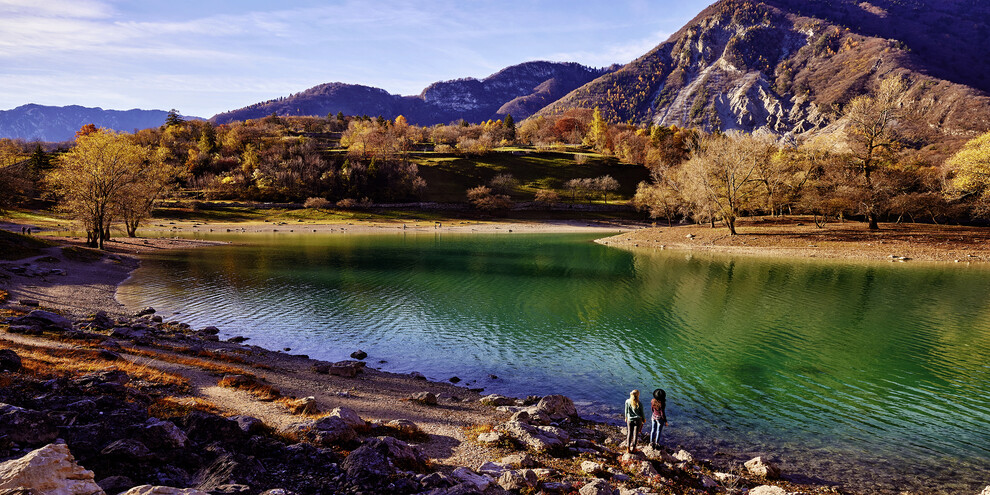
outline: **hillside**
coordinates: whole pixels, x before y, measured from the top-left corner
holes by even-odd
[[[762,2],[723,0],[713,4],[665,42],[633,62],[578,89],[540,112],[553,115],[575,107],[589,108],[599,106],[610,119],[705,128],[799,134],[823,128],[834,122],[850,99],[869,90],[878,80],[894,75],[907,78],[910,87],[907,108],[911,113],[911,138],[919,145],[953,137],[968,136],[990,129],[990,97],[984,92],[990,72],[986,61],[966,62],[981,55],[976,47],[986,46],[986,5],[973,1],[936,2],[932,0],[884,1],[873,4],[839,0],[809,2],[794,0],[769,0]],[[932,33],[949,32],[945,24],[957,21],[966,27],[955,33],[931,37]],[[877,5],[894,5],[888,10]]]
[[[85,107],[75,105],[59,107],[28,104],[9,110],[0,110],[0,138],[7,138],[56,142],[73,139],[76,131],[86,124],[94,124],[98,127],[128,132],[163,125],[168,112],[160,110],[145,110],[135,109],[124,111]]]
[[[596,69],[573,63],[529,62],[509,67],[481,80],[470,78],[433,83],[416,96],[402,96],[391,94],[382,89],[343,83],[330,83],[317,86],[299,93],[216,115],[211,119],[218,124],[263,117],[273,114],[324,116],[341,112],[347,115],[382,116],[391,119],[403,114],[410,123],[422,125],[453,122],[462,119],[472,122],[501,118],[509,112],[517,119],[525,118],[576,88],[606,73],[610,69]]]

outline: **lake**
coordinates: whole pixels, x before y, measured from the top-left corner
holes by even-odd
[[[277,234],[209,235],[209,239],[231,240],[238,244],[151,255],[121,288],[117,298],[130,308],[153,306],[168,319],[221,327],[222,336],[243,335],[255,344],[327,360],[346,360],[355,349],[367,351],[370,365],[397,372],[419,371],[435,381],[457,376],[468,386],[516,396],[562,393],[574,399],[584,415],[617,421],[629,389],[640,388],[646,398],[656,386],[667,390],[670,425],[664,432],[666,443],[724,463],[767,454],[787,472],[841,483],[853,490],[897,492],[903,490],[975,493],[990,482],[990,270],[977,267],[748,258],[606,247],[591,242],[595,234]]]

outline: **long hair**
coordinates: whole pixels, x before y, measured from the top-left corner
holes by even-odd
[[[653,398],[660,403],[662,407],[666,407],[666,392],[662,389],[658,388],[653,391]]]
[[[639,389],[635,389],[630,392],[630,399],[635,408],[640,406],[639,397]]]

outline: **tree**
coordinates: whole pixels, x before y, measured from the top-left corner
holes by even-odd
[[[753,204],[760,183],[754,179],[761,161],[766,158],[759,143],[751,137],[713,136],[704,140],[701,147],[683,166],[682,171],[685,175],[685,195],[698,212],[704,212],[712,221],[719,217],[728,227],[730,235],[736,235],[735,222],[740,215]]]
[[[506,173],[499,174],[489,181],[489,186],[493,194],[508,195],[516,189],[519,185],[519,181],[510,174]]]
[[[620,186],[618,181],[609,175],[605,175],[594,179],[594,188],[603,194],[603,200],[607,205],[607,195],[609,192],[618,190]]]
[[[485,186],[478,186],[467,191],[467,197],[470,204],[477,209],[488,212],[503,211],[507,211],[512,205],[511,199],[507,195],[493,194],[491,189]]]
[[[599,107],[595,107],[591,122],[588,127],[587,134],[585,138],[585,144],[592,147],[597,151],[601,153],[606,153],[608,149],[608,123],[604,120]]]
[[[955,174],[951,183],[952,187],[966,196],[973,196],[976,200],[976,207],[975,212],[979,217],[990,218],[990,131],[966,143],[961,150],[947,160],[945,166]]]
[[[506,138],[509,142],[514,142],[516,139],[516,126],[513,118],[511,114],[507,114],[503,120],[503,126],[505,130]]]
[[[167,114],[164,126],[166,128],[172,127],[179,126],[185,123],[185,120],[181,118],[177,109],[171,109]]]
[[[155,159],[150,163],[142,163],[131,181],[124,185],[116,205],[116,210],[124,223],[128,237],[136,237],[136,232],[141,222],[150,216],[155,204],[162,196],[173,182],[173,180],[180,172],[178,167],[169,165],[161,158],[161,154],[156,154]]]
[[[845,115],[849,123],[848,139],[854,158],[853,165],[862,174],[864,191],[862,209],[868,220],[870,230],[878,230],[878,217],[882,199],[874,183],[874,174],[892,155],[899,143],[899,138],[896,131],[897,120],[901,114],[900,107],[907,86],[900,77],[892,76],[880,82],[878,89],[873,94],[855,97],[848,105]]]
[[[140,181],[147,166],[147,149],[131,142],[128,135],[102,130],[78,138],[75,146],[59,158],[57,167],[48,178],[61,197],[61,207],[83,223],[87,233],[89,246],[102,248],[109,237],[109,229],[115,213],[119,212],[119,206],[129,188],[135,183]]]

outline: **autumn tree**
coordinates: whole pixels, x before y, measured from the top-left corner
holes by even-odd
[[[21,146],[12,140],[8,139],[0,139],[0,213],[4,212],[16,205],[30,187],[30,181],[28,177],[25,156]]]
[[[488,187],[489,186],[493,194],[508,195],[514,191],[519,186],[519,182],[512,174],[504,173],[497,175],[489,181]]]
[[[766,156],[760,143],[750,137],[745,136],[733,137],[719,135],[706,138],[699,149],[683,166],[685,196],[697,211],[703,212],[713,220],[717,218],[722,220],[728,228],[730,235],[736,235],[735,222],[742,213],[752,207],[758,196],[759,182],[755,180],[760,163]]]
[[[53,187],[59,194],[61,207],[74,217],[82,222],[87,232],[87,242],[93,247],[103,248],[105,241],[109,239],[111,223],[127,193],[134,184],[142,181],[149,167],[147,159],[148,153],[146,148],[132,143],[127,134],[104,130],[78,137],[74,147],[59,158],[57,166],[49,177]]]
[[[604,203],[608,203],[607,197],[610,192],[616,191],[619,189],[620,185],[618,181],[609,175],[605,175],[594,179],[593,184],[594,189],[602,194]]]
[[[875,178],[876,172],[890,160],[899,143],[897,131],[897,120],[901,114],[900,108],[907,84],[899,77],[893,76],[881,81],[879,86],[873,94],[858,96],[849,103],[845,112],[849,127],[847,132],[850,147],[853,152],[853,164],[863,179],[862,209],[869,223],[869,230],[878,230],[878,218],[884,195]]]
[[[946,167],[955,174],[950,185],[965,197],[972,197],[975,201],[974,213],[978,216],[985,218],[990,218],[990,131],[966,143],[961,150],[946,161]]]
[[[584,140],[584,144],[593,148],[600,153],[606,153],[608,150],[608,132],[609,128],[608,124],[603,117],[599,107],[595,108]]]

